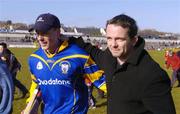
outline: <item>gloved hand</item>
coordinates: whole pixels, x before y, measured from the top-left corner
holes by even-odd
[[[82,37],[74,38],[76,37],[69,37],[69,41],[70,43],[74,43],[78,45],[79,47],[83,48],[85,44],[85,43]]]

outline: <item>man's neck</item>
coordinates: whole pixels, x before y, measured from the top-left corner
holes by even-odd
[[[125,63],[126,59],[123,59],[117,58],[118,63],[121,65],[123,65]]]
[[[56,49],[52,50],[45,50],[48,54],[52,54],[57,53],[58,49],[57,47]]]
[[[63,41],[59,40],[58,41],[55,46],[54,49],[50,50],[46,50],[47,53],[49,54],[53,54],[58,52],[59,48]]]

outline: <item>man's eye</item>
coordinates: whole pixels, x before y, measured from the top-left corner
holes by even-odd
[[[119,38],[117,39],[115,40],[117,41],[125,41],[126,39]]]

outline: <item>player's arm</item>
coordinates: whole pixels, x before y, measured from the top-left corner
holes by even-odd
[[[38,85],[35,81],[35,79],[34,75],[31,75],[32,81],[31,86],[29,91],[30,95],[28,99],[27,98],[26,103],[28,103],[31,98],[33,94],[35,89],[36,89]]]
[[[86,62],[85,66],[84,67],[85,73],[84,77],[85,76],[98,88],[105,92],[107,92],[105,78],[104,71],[100,70],[99,68],[91,58],[89,56],[89,58]]]
[[[25,109],[23,110],[21,114],[33,114],[37,113],[40,102],[39,98],[41,94],[37,83],[36,84],[35,77],[32,75],[31,74],[32,80],[32,81],[30,89],[30,96],[26,101],[27,104]]]
[[[89,43],[85,43],[82,37],[76,38],[72,37],[68,39],[71,41],[68,41],[76,44],[80,47],[84,49],[87,53],[89,53],[92,58],[100,68],[103,68],[103,66],[101,66],[104,61],[102,60],[102,56],[104,56],[104,51],[103,51],[100,49],[96,47]]]

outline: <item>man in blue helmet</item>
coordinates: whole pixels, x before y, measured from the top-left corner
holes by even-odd
[[[63,40],[64,38],[60,31],[60,22],[58,18],[54,15],[49,13],[45,13],[40,15],[36,20],[35,24],[33,28],[37,34],[37,40],[40,46],[40,48],[32,54],[30,55],[29,60],[29,65],[30,71],[32,75],[32,84],[30,94],[30,101],[34,89],[35,89],[38,85],[42,94],[42,100],[44,104],[44,114],[86,114],[88,109],[88,90],[84,80],[87,76],[90,80],[96,87],[106,91],[104,72],[98,68],[98,67],[90,57],[84,50],[80,48],[76,45],[65,40]]]

